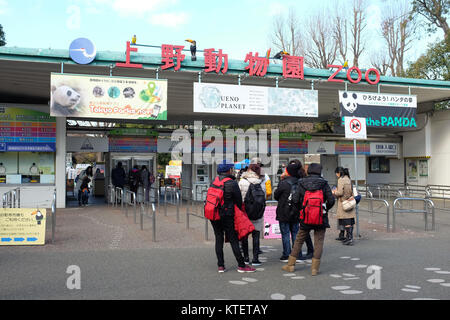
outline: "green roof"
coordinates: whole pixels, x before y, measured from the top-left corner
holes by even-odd
[[[54,63],[77,64],[70,59],[69,50],[8,47],[0,47],[0,59],[8,60],[37,62]],[[380,84],[385,85],[392,85],[436,88],[445,89],[450,89],[450,81],[420,79],[380,76]],[[125,52],[119,52],[103,51],[97,53],[96,59],[90,65],[107,67],[119,62],[125,62]],[[131,53],[131,57],[132,63],[137,63],[142,64],[144,68],[156,69],[162,65],[160,54]],[[305,80],[327,80],[334,72],[329,70],[308,68],[304,67],[304,72]],[[181,71],[200,72],[204,70],[204,59],[198,57],[197,61],[191,61],[187,53],[186,58],[181,64]],[[248,71],[244,68],[248,65],[242,60],[229,60],[227,74],[248,74]],[[282,64],[270,64],[267,73],[266,77],[278,77],[282,78]],[[339,79],[347,79],[346,72],[341,72],[334,78]]]

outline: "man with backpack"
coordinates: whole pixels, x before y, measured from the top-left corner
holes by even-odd
[[[242,197],[244,200],[244,208],[248,217],[256,229],[252,232],[253,248],[253,255],[252,266],[258,266],[262,264],[259,260],[260,244],[260,230],[262,230],[264,221],[264,214],[266,203],[266,195],[261,185],[263,181],[261,178],[261,168],[259,164],[250,164],[248,171],[242,174],[241,179],[239,182],[239,187],[241,191]],[[245,237],[242,241],[242,246],[245,262],[249,264],[248,237]]]
[[[240,252],[238,235],[235,229],[235,206],[242,209],[242,196],[234,174],[234,164],[225,161],[217,166],[217,171],[218,175],[208,190],[207,197],[205,203],[205,217],[211,221],[215,236],[215,249],[218,262],[218,272],[222,273],[226,271],[224,261],[224,257],[223,248],[226,237],[229,241],[234,255],[238,263],[238,272],[254,272],[257,270],[245,265],[244,258]]]
[[[311,163],[308,168],[308,176],[300,181],[297,191],[294,196],[294,201],[301,205],[300,216],[300,230],[297,235],[295,241],[294,246],[288,259],[288,264],[282,267],[283,271],[293,272],[295,269],[296,258],[300,252],[302,245],[310,231],[314,229],[314,246],[315,248],[312,260],[311,273],[314,277],[319,273],[320,261],[323,249],[326,228],[330,228],[328,217],[328,211],[333,207],[335,200],[330,187],[327,181],[321,177],[322,166],[317,163]]]
[[[299,219],[300,205],[294,202],[294,196],[298,188],[299,179],[304,178],[302,167],[300,161],[296,162],[292,161],[287,167],[286,176],[283,180],[281,180],[274,194],[274,198],[278,201],[276,212],[276,218],[279,222],[282,238],[283,252],[280,261],[283,262],[288,262],[289,255],[291,254],[291,238],[293,246],[299,227]],[[306,238],[307,250],[307,256],[302,256],[301,249],[299,254],[298,259],[302,260],[307,259],[311,259],[314,251],[312,242],[309,233]]]

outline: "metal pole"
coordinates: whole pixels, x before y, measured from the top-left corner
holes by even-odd
[[[152,204],[152,220],[153,236],[153,241],[156,242],[156,215],[155,206],[156,205]]]
[[[358,182],[357,163],[357,146],[356,139],[353,140],[354,144],[354,157],[355,175],[355,181],[356,189],[358,189]],[[356,233],[358,237],[362,237],[360,236],[359,225],[359,209],[357,204],[356,209]],[[353,190],[352,191],[353,193]]]

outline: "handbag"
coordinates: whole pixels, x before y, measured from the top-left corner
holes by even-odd
[[[352,197],[347,200],[342,201],[342,206],[344,211],[349,211],[353,210],[356,206],[356,201],[354,197]]]

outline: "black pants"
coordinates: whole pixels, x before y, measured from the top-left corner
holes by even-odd
[[[258,260],[258,255],[260,244],[260,232],[256,230],[255,230],[250,234],[252,235],[253,253],[253,258],[254,260]],[[248,236],[243,239],[242,240],[242,247],[244,255],[244,257],[248,257],[249,255]]]
[[[228,240],[229,239],[232,250],[235,257],[238,263],[238,267],[245,267],[244,259],[240,251],[238,237],[237,233],[234,227],[234,216],[224,216],[219,220],[215,221],[211,221],[212,226],[214,230],[215,236],[215,249],[218,261],[218,267],[225,267],[224,260],[224,256],[223,249],[225,238],[225,234]]]

